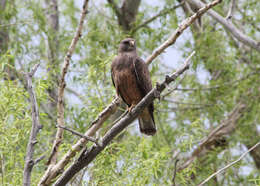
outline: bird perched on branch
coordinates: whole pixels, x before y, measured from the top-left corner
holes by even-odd
[[[114,59],[111,66],[111,70],[112,80],[114,85],[116,89],[117,95],[121,97],[128,106],[129,112],[131,112],[132,108],[141,101],[142,98],[152,89],[152,85],[150,76],[147,64],[137,55],[136,47],[136,43],[134,39],[130,38],[126,38],[120,42],[118,51],[118,55]],[[153,115],[154,107],[152,103],[146,107],[138,117],[139,123],[139,127],[141,132],[147,135],[154,135],[156,132],[156,128]]]

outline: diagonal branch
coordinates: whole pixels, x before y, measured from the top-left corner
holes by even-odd
[[[88,5],[89,0],[84,0],[83,6],[82,10],[79,24],[77,30],[71,43],[68,49],[68,51],[64,59],[60,82],[59,84],[58,95],[58,105],[57,103],[58,111],[57,122],[59,126],[64,126],[64,105],[63,101],[64,97],[64,90],[66,85],[65,82],[65,78],[73,52],[74,52],[76,45],[81,35],[83,27],[84,19],[86,17]],[[51,168],[56,162],[57,161],[58,149],[62,141],[63,137],[63,130],[62,128],[58,128],[56,134],[55,141],[54,141],[50,157],[47,164],[49,165],[48,169],[46,170],[50,170]],[[40,184],[44,182],[46,177],[45,174],[40,182]]]
[[[37,142],[37,141],[36,137],[39,131],[42,127],[39,120],[39,112],[36,98],[35,93],[32,86],[32,78],[40,64],[36,64],[38,65],[35,65],[31,71],[31,72],[25,74],[27,81],[27,89],[29,93],[31,106],[32,112],[32,126],[30,134],[30,137],[27,146],[27,150],[26,154],[25,161],[23,176],[23,186],[29,186],[31,182],[31,174],[34,164],[35,166],[36,161],[33,160],[34,150],[34,146]]]
[[[57,164],[53,166],[48,168],[42,178],[41,184],[50,184],[52,179],[53,179],[58,176],[67,164],[72,161],[72,158],[80,151],[81,151],[84,146],[87,142],[87,140],[83,138],[81,138],[77,143],[73,145],[69,151],[65,154]],[[86,136],[93,136],[96,132],[111,115],[116,111],[118,106],[120,103],[120,99],[117,97],[103,110],[91,124],[91,126],[85,133]],[[147,59],[150,59],[148,62],[148,60],[145,62],[149,65],[152,61],[154,59],[158,56],[164,51],[162,50],[156,50],[158,51],[152,53],[152,55]],[[179,29],[180,27],[184,27],[184,23],[186,26],[190,26],[192,23],[192,21],[183,21],[183,23],[177,28]],[[170,45],[165,46],[164,49],[165,49],[175,43],[176,39],[180,36],[181,33],[176,36],[175,42],[174,40]],[[188,19],[185,20],[189,20],[189,17]]]
[[[226,17],[227,20],[231,20],[233,17],[234,12],[236,3],[236,0],[231,0],[229,9],[228,13]]]
[[[76,131],[71,129],[64,126],[61,126],[57,125],[58,128],[61,128],[70,132],[73,134],[82,138],[86,138],[85,139],[94,143],[99,146],[100,145],[96,139],[92,137],[84,135]]]
[[[68,69],[71,57],[75,49],[76,45],[78,41],[81,36],[81,34],[83,27],[84,19],[86,15],[87,11],[88,0],[84,1],[83,9],[81,15],[80,22],[74,37],[70,45],[67,53],[64,59],[64,62],[62,70],[61,79],[59,84],[58,95],[58,106],[57,104],[58,110],[58,117],[57,121],[58,125],[63,126],[64,126],[64,101],[63,103],[64,95],[64,90],[66,85],[65,81],[65,77]],[[54,143],[53,144],[51,155],[49,159],[48,164],[55,164],[57,159],[57,154],[60,143],[61,144],[63,136],[63,129],[58,127]]]
[[[196,53],[192,51],[192,53],[185,61],[183,66],[170,76],[166,76],[164,81],[161,83],[157,83],[156,87],[151,90],[132,110],[130,113],[128,113],[119,121],[104,135],[101,146],[92,146],[92,148],[75,161],[76,162],[71,165],[54,184],[56,186],[61,186],[66,185],[73,176],[83,168],[89,165],[95,158],[113,139],[116,136],[121,132],[134,121],[137,117],[147,105],[151,103],[154,99],[158,98],[163,90],[165,89],[167,85],[174,81],[183,73],[188,69],[189,69],[191,57]]]
[[[209,150],[214,149],[213,147],[220,142],[223,137],[224,136],[231,133],[235,130],[237,121],[238,121],[243,114],[246,108],[246,105],[242,103],[238,103],[232,111],[222,123],[210,132],[208,136],[203,139],[202,140],[199,145],[193,152],[191,156],[178,168],[178,172],[186,168],[192,164],[196,159],[202,156],[208,152]]]
[[[180,159],[176,159],[175,161],[174,168],[174,173],[172,179],[172,186],[175,186],[175,181],[177,169],[177,164],[179,160]]]
[[[177,39],[182,33],[182,32],[190,26],[194,21],[200,17],[208,10],[214,6],[220,3],[222,1],[220,0],[216,0],[211,3],[205,5],[201,8],[194,14],[190,17],[186,18],[177,29],[170,37],[167,41],[166,41],[154,51],[152,55],[147,59],[146,63],[149,64],[159,55],[167,48],[171,45],[174,44]]]
[[[158,13],[145,21],[139,25],[134,28],[133,28],[131,32],[134,33],[141,28],[144,27],[156,19],[167,14],[176,9],[180,7],[184,4],[184,1],[180,3],[179,4],[174,6],[170,8],[165,9],[165,8],[160,11],[158,12],[160,13]]]
[[[213,10],[209,10],[208,13],[209,15],[221,24],[237,39],[244,44],[251,47],[255,49],[259,52],[260,52],[260,42],[258,42],[249,37],[240,31],[234,24],[229,21],[228,21],[216,12]],[[206,5],[199,0],[187,0],[191,3],[198,7],[202,7]]]
[[[208,178],[198,185],[199,186],[201,186],[208,182],[209,180],[224,170],[232,166],[236,163],[240,161],[242,159],[250,152],[255,149],[259,144],[260,146],[260,141],[257,143],[241,155],[238,159],[234,161],[222,168],[217,171],[208,177]]]

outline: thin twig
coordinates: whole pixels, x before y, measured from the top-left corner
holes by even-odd
[[[179,4],[167,9],[165,9],[165,8],[160,11],[159,12],[159,13],[153,16],[142,23],[131,30],[132,33],[134,33],[141,28],[146,26],[146,25],[150,23],[159,17],[163,16],[178,8],[184,4],[184,1],[180,3]]]
[[[223,83],[223,84],[210,87],[206,87],[194,88],[177,88],[173,90],[180,91],[207,91],[209,90],[223,88],[225,86],[234,87],[232,86],[237,86],[239,82],[240,83],[244,80],[248,80],[249,77],[253,75],[257,74],[257,72],[252,72],[242,77],[232,81],[226,82]]]
[[[0,27],[0,28],[3,27],[15,26],[16,24],[16,26],[20,24],[31,24],[36,23],[32,20],[30,21],[22,21],[14,23],[5,24],[1,24]]]
[[[78,137],[85,138],[87,140],[92,142],[95,143],[95,144],[100,146],[101,145],[97,142],[99,141],[94,138],[89,136],[87,136],[76,131],[72,129],[68,128],[64,126],[61,126],[57,125],[57,127],[64,129],[70,132],[75,135],[80,136]]]
[[[43,155],[41,156],[34,161],[34,165],[35,165],[45,158],[46,156],[47,155]]]
[[[231,21],[232,17],[233,18],[235,7],[236,0],[231,0],[229,9],[228,13],[226,17],[227,20]]]
[[[57,107],[58,112],[57,121],[58,125],[63,126],[64,126],[64,105],[63,101],[64,97],[64,90],[66,85],[65,83],[65,79],[72,55],[75,49],[77,43],[82,34],[84,19],[87,13],[88,4],[88,0],[85,0],[83,6],[80,21],[77,30],[71,43],[68,49],[68,51],[64,59],[64,61],[61,75],[61,79],[59,84],[58,93],[58,103]],[[57,159],[57,154],[60,143],[61,144],[63,137],[63,130],[62,128],[58,128],[55,139],[52,149],[50,157],[47,164],[55,164]]]
[[[112,123],[112,126],[125,116],[127,114],[128,110],[125,110],[125,112]]]
[[[234,161],[222,168],[217,171],[213,174],[208,177],[208,178],[198,185],[199,186],[201,186],[208,182],[209,180],[224,170],[232,166],[236,163],[238,162],[245,157],[245,156],[259,145],[260,145],[260,141],[257,143],[252,147],[241,155],[238,159]]]
[[[172,180],[172,184],[173,182],[172,186],[175,186],[175,181],[177,169],[177,164],[179,160],[180,159],[176,159],[175,162],[174,168],[174,172]]]
[[[178,87],[184,79],[186,75],[186,73],[184,73],[184,74],[179,81],[173,88],[167,90],[169,91],[167,92],[163,95],[161,97],[162,100],[167,96],[173,92],[178,89]]]
[[[33,161],[34,150],[35,152],[34,146],[37,142],[37,141],[36,137],[39,131],[42,127],[39,120],[39,113],[38,106],[34,90],[33,89],[32,82],[32,78],[40,64],[38,64],[34,66],[31,71],[25,74],[25,75],[27,82],[27,88],[30,98],[32,117],[32,124],[29,141],[28,141],[26,154],[25,161],[23,176],[23,186],[29,186],[31,183],[31,174],[33,167],[35,164],[34,159]]]
[[[200,103],[196,103],[184,102],[173,100],[167,99],[163,99],[168,102],[173,103],[180,105],[180,104],[189,105],[206,106],[204,107],[214,106],[212,104],[208,104],[204,103],[206,104]]]
[[[28,75],[32,77],[33,77],[35,73],[40,65],[40,63],[37,64],[32,68],[31,73],[30,71]]]
[[[80,19],[79,24],[77,28],[77,30],[69,47],[66,56],[65,56],[59,85],[58,94],[58,103],[57,108],[58,112],[57,121],[58,125],[63,126],[64,126],[64,105],[63,101],[64,97],[64,90],[66,85],[65,83],[65,79],[72,55],[75,49],[77,43],[79,39],[82,35],[82,31],[85,17],[87,13],[88,5],[89,0],[84,0]],[[52,169],[57,160],[57,155],[58,149],[62,141],[63,137],[63,130],[62,128],[58,128],[56,134],[55,140],[53,144],[51,154],[47,163],[49,166],[47,170],[41,179],[39,183],[39,185],[46,185],[46,182],[50,175],[50,172]]]

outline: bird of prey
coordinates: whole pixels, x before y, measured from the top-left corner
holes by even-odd
[[[127,39],[122,40],[119,45],[118,54],[114,59],[111,66],[111,74],[113,83],[116,89],[117,95],[121,97],[123,101],[127,104],[130,112],[133,107],[141,101],[141,100],[152,88],[152,84],[147,64],[137,55],[136,47],[136,43],[134,39],[130,38],[125,38]],[[141,132],[147,135],[154,135],[156,132],[156,128],[153,115],[154,107],[152,103],[146,107],[138,117],[139,123],[139,127]]]

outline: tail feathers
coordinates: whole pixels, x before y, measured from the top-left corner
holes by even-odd
[[[139,127],[142,134],[143,133],[147,135],[154,135],[156,132],[156,128],[153,118],[149,112],[147,108],[146,107],[142,113],[138,118],[139,123]]]

